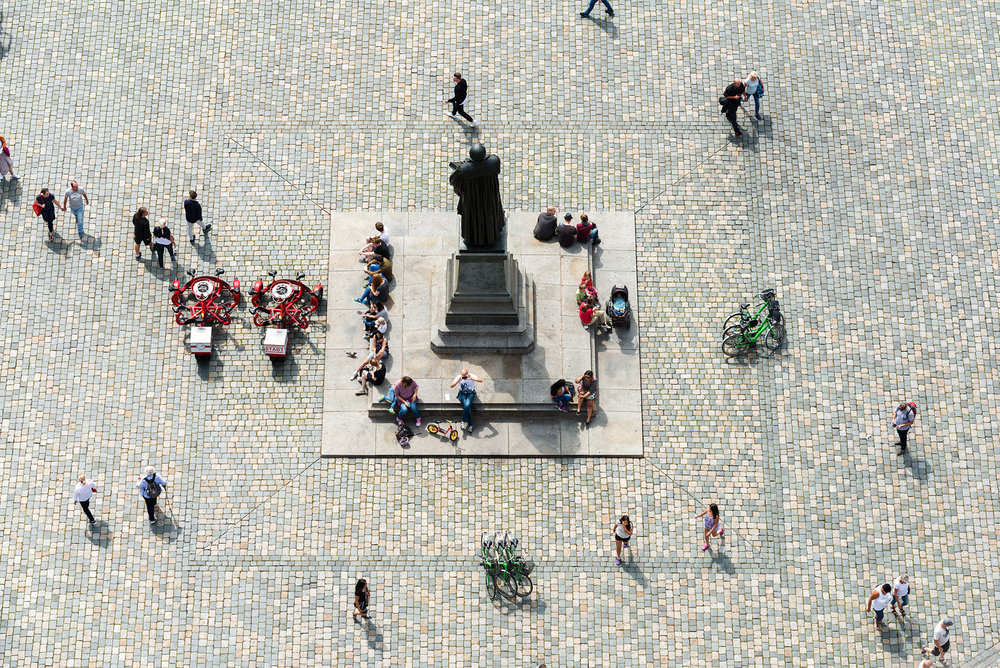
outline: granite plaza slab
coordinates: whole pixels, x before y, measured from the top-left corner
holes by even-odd
[[[477,353],[449,354],[433,352],[430,343],[435,327],[442,323],[446,299],[446,267],[448,258],[458,251],[460,220],[454,212],[356,212],[335,212],[331,219],[331,241],[324,396],[323,456],[546,456],[642,456],[642,438],[639,359],[640,315],[633,310],[630,328],[616,328],[607,336],[582,328],[573,298],[584,271],[591,271],[600,295],[608,296],[613,285],[627,285],[633,293],[636,285],[634,216],[630,213],[591,212],[591,219],[598,223],[603,243],[592,249],[588,243],[563,250],[555,240],[542,244],[531,236],[537,213],[508,212],[507,246],[531,285],[531,325],[536,337],[535,349],[526,355]],[[381,220],[391,239],[394,281],[389,285],[389,357],[385,384],[368,396],[356,397],[357,383],[348,379],[367,349],[359,319],[363,309],[353,299],[360,294],[361,263],[355,247],[374,232],[374,223]],[[463,366],[486,381],[477,391],[476,431],[463,433],[454,444],[419,427],[408,448],[400,448],[394,436],[396,425],[377,398],[403,373],[417,380],[423,403],[458,403],[449,385]],[[595,370],[599,390],[595,418],[588,429],[577,416],[562,414],[549,399],[549,385],[559,377],[572,381],[587,369]],[[538,408],[527,417],[482,418],[483,405]],[[459,410],[449,414],[458,423]]]
[[[507,666],[912,667],[936,620],[953,616],[952,666],[995,666],[1000,637],[996,531],[1000,458],[992,442],[1000,401],[997,354],[1000,146],[990,92],[1000,40],[995,3],[773,1],[759,5],[611,0],[616,16],[580,19],[581,3],[305,3],[295,2],[72,2],[5,3],[0,14],[0,133],[11,143],[19,182],[0,182],[0,467],[0,655],[8,665]],[[324,389],[329,316],[294,338],[290,359],[272,367],[244,310],[218,336],[213,361],[199,371],[166,304],[168,280],[188,267],[221,268],[245,281],[279,268],[326,281],[332,212],[452,211],[448,162],[464,158],[474,138],[502,158],[501,189],[507,209],[634,212],[638,285],[632,304],[641,314],[643,457],[322,458]],[[776,286],[789,330],[788,345],[773,357],[726,364],[718,350],[718,323],[738,302]],[[537,565],[533,597],[518,606],[490,603],[473,552],[481,530],[512,529]],[[140,205],[168,219],[180,246],[178,272],[133,258],[131,216]],[[735,142],[715,102],[726,82],[752,69],[766,82],[760,124],[740,116],[747,133]],[[89,193],[85,237],[79,240],[69,212],[56,217],[54,244],[30,207],[42,186],[61,196],[72,178]],[[905,571],[911,575],[910,615],[875,634],[863,603],[872,587]],[[169,482],[163,525],[151,532],[133,486],[144,465],[154,464]],[[908,457],[896,457],[888,424],[892,405],[906,397],[921,407]],[[469,80],[474,130],[444,116],[454,70]],[[189,244],[180,206],[187,189],[197,189],[213,232]],[[702,553],[697,511],[719,502],[727,529],[725,542]],[[623,568],[615,567],[610,525],[627,511],[639,533]],[[93,532],[68,496],[80,472],[98,482]],[[372,619],[355,625],[350,614],[356,578],[372,583]]]

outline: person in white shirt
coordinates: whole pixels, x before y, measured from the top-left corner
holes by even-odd
[[[760,112],[760,99],[764,93],[764,88],[761,79],[756,71],[751,71],[748,77],[745,81],[744,101],[753,96],[755,104],[755,119],[762,120]]]
[[[921,652],[925,655],[930,654],[941,659],[941,663],[947,665],[948,662],[945,655],[950,648],[950,630],[954,626],[954,622],[948,618],[944,618],[935,627],[933,635],[933,651],[928,648],[922,648]]]
[[[885,609],[889,604],[892,599],[892,586],[887,583],[874,589],[867,601],[866,611],[870,612],[874,610],[875,616],[875,629],[879,631],[885,630],[882,622]]]
[[[893,600],[891,603],[891,610],[893,614],[897,614],[897,604],[898,606],[898,613],[901,617],[906,615],[905,607],[908,605],[908,597],[910,589],[908,582],[908,574],[902,574],[895,582],[893,589]]]
[[[90,480],[82,473],[78,478],[78,484],[76,485],[72,496],[74,504],[79,503],[88,519],[90,525],[95,525],[96,521],[89,508],[90,499],[97,490],[96,484]]]

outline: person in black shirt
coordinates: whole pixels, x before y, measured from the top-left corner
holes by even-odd
[[[152,244],[152,239],[149,220],[147,216],[149,212],[144,207],[140,207],[133,217],[135,250],[136,261],[141,260],[140,250],[143,243],[149,248]],[[153,252],[151,248],[151,256]]]
[[[368,394],[368,386],[380,386],[384,381],[386,370],[380,359],[370,359],[367,364],[371,368],[362,370],[359,377],[361,388],[355,393],[359,395]]]
[[[191,243],[195,243],[194,229],[194,225],[201,227],[204,236],[207,237],[208,233],[212,228],[211,224],[205,225],[202,220],[202,209],[200,204],[197,200],[197,194],[193,189],[189,193],[189,198],[184,200],[183,205]]]
[[[578,232],[577,228],[572,222],[572,215],[568,213],[564,215],[564,222],[556,228],[556,233],[560,246],[564,248],[571,248],[576,241]]]
[[[453,74],[453,80],[455,83],[454,96],[445,102],[453,104],[451,114],[453,119],[457,114],[469,121],[471,127],[476,127],[476,123],[470,115],[463,109],[467,98],[468,85],[459,71]]]
[[[53,225],[55,218],[55,207],[59,206],[64,212],[66,208],[58,204],[55,200],[55,196],[46,188],[42,188],[36,197],[35,201],[41,209],[40,215],[47,225],[49,232],[49,241],[54,241],[54,229]]]
[[[549,241],[555,236],[557,224],[556,211],[556,207],[549,207],[539,215],[533,231],[533,236],[540,241]]]
[[[742,136],[742,132],[736,118],[736,113],[740,106],[745,92],[745,84],[737,77],[731,84],[727,86],[723,94],[722,107],[722,111],[730,122],[737,137]]]
[[[168,251],[176,268],[176,255],[174,247],[174,240],[165,218],[161,218],[159,224],[153,229],[154,245],[153,247],[157,255],[159,267],[164,268],[164,250]]]

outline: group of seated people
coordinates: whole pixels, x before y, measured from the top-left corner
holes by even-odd
[[[549,241],[555,237],[562,248],[569,248],[578,242],[582,244],[591,243],[594,247],[601,243],[596,224],[589,220],[588,214],[580,214],[578,223],[574,224],[572,214],[565,213],[562,224],[558,224],[556,214],[558,210],[554,207],[549,207],[540,214],[532,235],[539,241]]]
[[[594,402],[597,397],[597,381],[592,370],[587,370],[571,384],[563,379],[558,380],[551,386],[550,391],[551,398],[561,411],[568,412],[570,404],[575,396],[577,400],[577,411],[578,415],[582,408],[586,408],[586,416],[585,426],[589,427],[593,418],[594,408]]]
[[[606,313],[602,307],[590,271],[585,271],[582,278],[576,294],[576,299],[580,320],[584,327],[589,328],[592,324],[598,333],[610,332],[613,328],[612,324]]]
[[[377,222],[375,226],[377,234],[366,239],[366,244],[358,252],[365,264],[363,284],[364,290],[360,298],[354,300],[367,306],[367,310],[362,314],[362,320],[365,330],[365,338],[369,340],[369,353],[352,375],[351,380],[358,380],[360,384],[357,395],[368,394],[368,386],[380,386],[384,381],[385,375],[384,358],[389,355],[388,340],[386,334],[388,326],[388,313],[384,301],[388,282],[393,279],[389,236],[381,222]]]

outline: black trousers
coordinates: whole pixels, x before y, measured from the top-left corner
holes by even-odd
[[[90,500],[80,501],[80,505],[83,511],[91,523],[95,522],[95,519],[90,510],[89,507]]]
[[[159,266],[164,267],[164,248],[169,252],[172,261],[176,262],[176,256],[173,244],[167,245],[158,244],[154,243],[154,251],[156,252]]]
[[[731,124],[735,133],[738,134],[742,134],[741,128],[738,124],[736,115],[739,108],[738,106],[725,111],[725,114],[727,119]]]
[[[148,514],[150,521],[155,521],[155,517],[154,510],[156,506],[157,502],[157,498],[147,498],[143,497],[146,504]]]
[[[470,122],[474,122],[472,117],[465,112],[464,107],[464,103],[453,102],[452,115],[458,114]]]
[[[905,451],[907,446],[907,438],[908,430],[901,430],[897,429],[897,433],[899,437],[900,443],[900,449]]]

